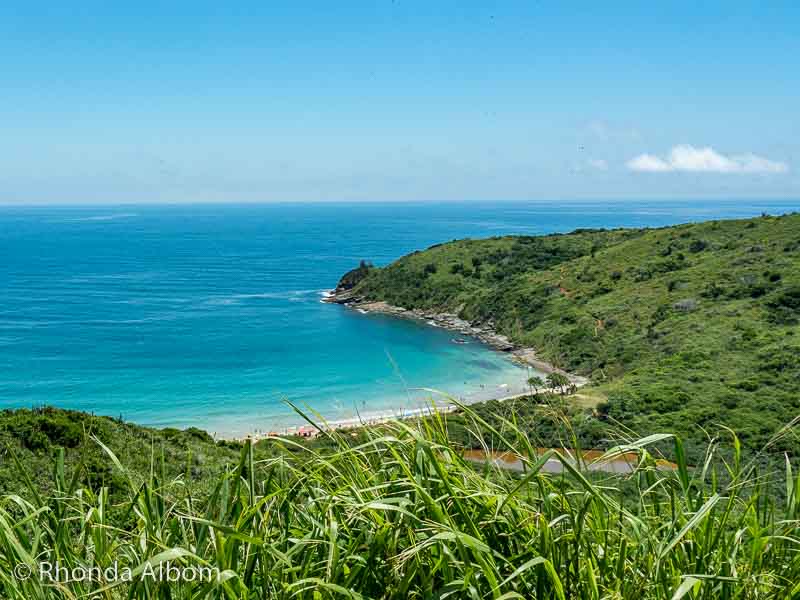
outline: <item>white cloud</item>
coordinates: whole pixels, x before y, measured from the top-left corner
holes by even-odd
[[[642,154],[626,162],[629,169],[636,171],[651,172],[664,172],[673,170],[670,164],[658,157],[650,154]]]
[[[774,161],[749,153],[741,155],[726,156],[717,152],[711,147],[699,148],[685,144],[673,147],[668,156],[664,158],[650,154],[641,154],[625,163],[630,170],[642,172],[696,172],[719,173],[785,173],[790,169],[785,162]]]

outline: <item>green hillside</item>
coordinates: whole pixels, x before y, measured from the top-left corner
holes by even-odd
[[[129,486],[108,460],[101,443],[123,458],[130,475],[144,482],[153,468],[170,479],[181,478],[192,483],[195,493],[207,493],[227,466],[237,463],[241,444],[234,442],[216,443],[207,432],[192,428],[182,431],[175,429],[151,429],[116,419],[48,407],[31,410],[22,409],[0,411],[0,492],[27,495],[29,481],[42,495],[50,493],[54,485],[54,457],[61,451],[65,477],[75,480],[75,484],[107,488],[113,501]]]
[[[773,433],[800,413],[800,214],[777,217],[708,222],[657,229],[615,230],[580,230],[564,235],[454,241],[403,257],[385,268],[364,270],[351,293],[361,300],[381,300],[397,306],[452,312],[474,323],[489,324],[519,344],[534,347],[548,362],[591,377],[590,393],[608,400],[598,406],[598,418],[617,421],[640,435],[656,431],[678,431],[704,444],[703,429],[727,425],[735,428],[747,448],[760,448]],[[790,436],[772,450],[797,450],[797,442]]]

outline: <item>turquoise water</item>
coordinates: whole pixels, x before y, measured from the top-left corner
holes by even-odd
[[[223,436],[286,427],[299,421],[281,400],[305,404],[332,420],[417,407],[428,395],[413,388],[433,387],[467,399],[518,388],[527,374],[503,356],[476,343],[454,345],[448,332],[408,321],[358,313],[319,301],[323,291],[334,287],[340,275],[364,258],[381,265],[414,250],[454,238],[567,231],[579,227],[652,226],[717,217],[734,217],[797,210],[800,202],[656,202],[592,203],[357,205],[164,206],[0,208],[0,408],[55,405],[115,416],[152,426],[198,426]]]

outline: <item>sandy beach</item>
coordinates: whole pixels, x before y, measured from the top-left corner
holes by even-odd
[[[459,400],[459,404],[453,403],[452,398],[432,391],[430,396],[434,401],[430,406],[408,409],[398,409],[393,411],[371,412],[360,415],[358,417],[318,422],[316,427],[309,425],[286,427],[279,430],[266,432],[260,431],[253,432],[234,439],[252,439],[256,441],[267,438],[290,436],[314,437],[321,431],[345,430],[386,423],[399,420],[413,419],[437,414],[454,412],[460,410],[460,406],[467,406],[493,400],[502,402],[509,401],[527,396],[531,392],[523,391],[507,395],[499,395],[495,394],[476,400]],[[555,390],[546,389],[539,392],[555,392]],[[434,402],[437,396],[441,398],[443,402]]]

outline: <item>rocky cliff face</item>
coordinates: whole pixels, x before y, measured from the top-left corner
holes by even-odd
[[[337,294],[348,291],[355,287],[358,283],[364,279],[373,268],[372,264],[362,260],[358,267],[349,271],[342,276],[337,285],[335,292]]]

